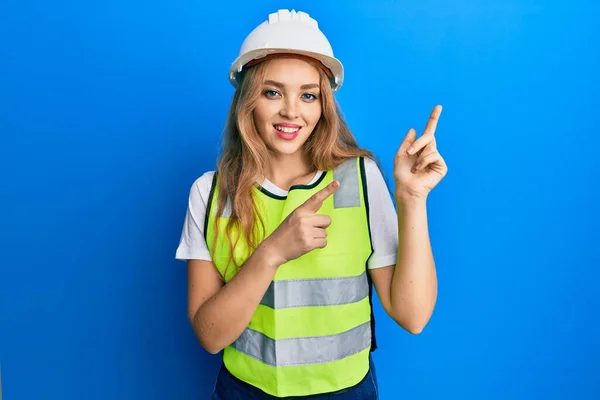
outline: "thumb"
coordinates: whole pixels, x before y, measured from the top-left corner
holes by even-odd
[[[417,134],[415,129],[411,128],[406,135],[403,140],[398,151],[399,154],[406,154],[406,152],[411,145],[416,141],[416,138]]]

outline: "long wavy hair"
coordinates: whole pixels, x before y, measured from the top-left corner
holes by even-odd
[[[260,214],[253,192],[258,183],[264,179],[270,152],[255,126],[253,114],[258,101],[263,92],[263,85],[270,60],[266,60],[244,71],[240,83],[235,91],[229,111],[223,139],[223,150],[218,163],[219,188],[214,232],[218,232],[218,220],[230,199],[231,214],[225,229],[230,248],[230,259],[238,270],[241,265],[234,255],[234,250],[239,240],[243,240],[252,252],[264,238],[264,222]],[[303,146],[303,150],[313,169],[327,171],[335,168],[349,158],[359,156],[368,157],[375,160],[371,152],[359,147],[355,138],[344,119],[333,93],[328,76],[314,61],[320,74],[320,98],[322,109],[321,116],[313,131]],[[215,236],[212,248],[215,249],[216,240],[220,232]]]

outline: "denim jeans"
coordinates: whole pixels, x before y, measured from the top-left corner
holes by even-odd
[[[267,394],[256,388],[234,377],[223,365],[220,370],[211,400],[255,400],[282,399]],[[360,383],[348,389],[332,393],[297,397],[286,397],[286,399],[335,400],[378,400],[378,389],[375,368],[372,358],[370,358],[370,370]]]

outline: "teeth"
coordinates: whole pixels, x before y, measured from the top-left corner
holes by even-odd
[[[294,133],[298,131],[299,129],[300,128],[295,128],[283,127],[276,125],[275,128],[280,131],[286,133]]]

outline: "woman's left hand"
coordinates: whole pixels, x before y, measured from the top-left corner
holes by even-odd
[[[446,174],[448,169],[444,160],[437,149],[435,137],[435,132],[442,109],[442,105],[437,105],[431,113],[429,120],[421,137],[416,140],[416,130],[410,129],[399,148],[395,157],[394,166],[395,191],[396,197],[409,197],[426,198],[430,192],[443,178]]]

